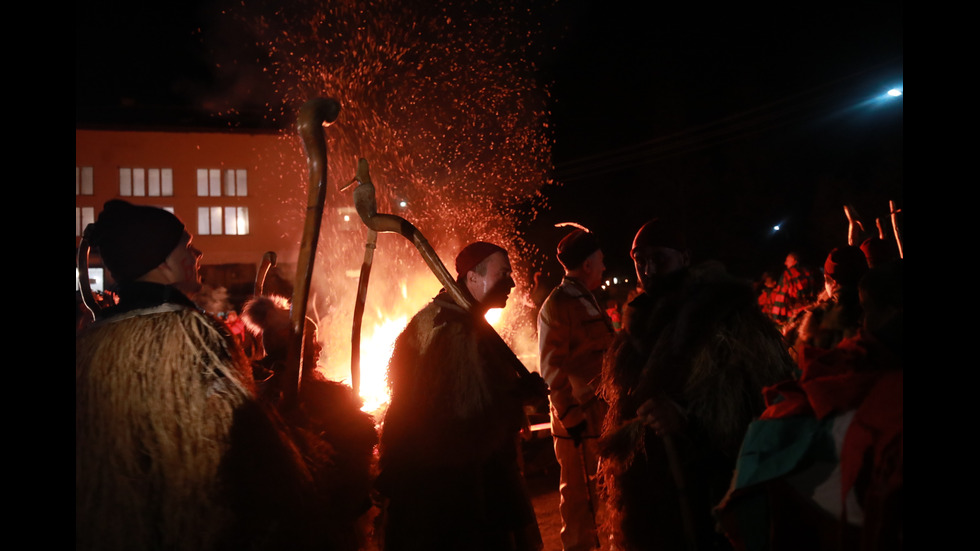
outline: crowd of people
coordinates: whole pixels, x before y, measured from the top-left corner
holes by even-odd
[[[520,442],[530,408],[550,408],[552,437],[560,471],[561,542],[564,550],[902,549],[902,259],[884,244],[843,245],[830,251],[821,270],[805,266],[794,251],[786,257],[786,271],[759,292],[715,261],[696,261],[681,225],[668,218],[652,218],[637,230],[630,252],[638,277],[638,293],[622,310],[595,299],[605,268],[601,237],[583,228],[572,229],[556,246],[564,277],[537,309],[539,367],[528,371],[484,318],[486,310],[505,306],[514,287],[510,252],[499,244],[477,241],[461,249],[453,262],[458,278],[413,317],[396,341],[389,367],[390,403],[378,430],[348,386],[303,374],[296,399],[289,399],[290,328],[288,300],[257,296],[223,321],[202,311],[189,298],[200,286],[200,253],[181,221],[168,211],[112,200],[85,233],[119,286],[76,337],[76,547],[80,549],[227,549],[542,550],[543,543],[522,470]],[[318,351],[315,324],[308,320],[302,352],[315,364]]]

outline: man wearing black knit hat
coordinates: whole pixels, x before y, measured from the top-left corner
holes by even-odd
[[[194,308],[190,299],[200,288],[199,263],[202,253],[192,245],[193,238],[174,214],[160,208],[133,205],[120,199],[107,202],[97,221],[86,229],[86,237],[99,251],[103,261],[119,288],[120,306],[98,314],[99,318],[113,317],[121,312],[164,303],[175,303]]]
[[[322,541],[307,526],[315,526],[312,490],[304,480],[304,469],[255,400],[251,374],[242,352],[221,322],[198,309],[188,297],[200,288],[199,253],[180,219],[166,210],[110,200],[95,223],[86,228],[85,237],[98,251],[119,287],[119,305],[99,313],[95,322],[76,336],[76,549],[246,549],[261,541],[273,548],[301,548]]]
[[[561,538],[564,551],[595,549],[608,546],[608,538],[599,536],[603,505],[596,490],[595,479],[598,463],[597,444],[607,406],[597,392],[600,383],[603,355],[615,336],[612,325],[592,293],[601,283],[604,270],[603,253],[596,235],[583,229],[576,229],[559,241],[557,255],[566,275],[544,302],[538,316],[540,371],[550,388],[552,430],[556,456],[560,466],[560,510],[562,521]]]
[[[512,367],[492,344],[483,316],[488,309],[503,307],[514,284],[507,250],[489,242],[475,242],[465,247],[456,257],[457,283],[476,305],[472,312],[462,309],[445,290],[413,317],[395,343],[387,374],[392,397],[380,433],[378,489],[387,502],[383,509],[382,536],[385,550],[475,549],[486,550],[538,550],[543,545],[519,463],[518,434],[527,421],[523,406],[529,395]]]

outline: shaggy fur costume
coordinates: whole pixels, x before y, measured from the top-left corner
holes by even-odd
[[[741,440],[750,421],[763,410],[762,388],[790,376],[793,363],[777,330],[758,308],[751,288],[725,274],[720,266],[708,265],[671,274],[655,295],[643,294],[628,305],[626,326],[612,346],[605,360],[602,392],[611,407],[604,426],[602,475],[608,494],[613,532],[618,532],[623,549],[686,549],[682,498],[689,503],[700,549],[713,549],[725,543],[715,532],[710,510],[722,498],[728,486]],[[654,397],[666,398],[678,405],[685,418],[683,430],[671,437],[686,488],[680,491],[665,442],[640,422],[632,422],[640,405]]]
[[[354,550],[364,548],[370,528],[371,493],[375,468],[374,449],[378,440],[374,419],[360,409],[363,403],[350,387],[341,383],[312,377],[301,384],[299,407],[282,413],[312,475],[318,495],[323,499],[324,515],[318,521],[329,535],[330,549]],[[246,302],[242,315],[248,330],[264,343],[266,357],[253,362],[253,373],[266,373],[264,384],[260,382],[260,397],[278,405],[279,376],[285,367],[289,326],[289,301],[281,297],[256,296]],[[306,361],[313,361],[312,352],[315,327],[311,322],[307,328],[311,336],[306,348],[311,354]]]
[[[338,382],[316,379],[305,381],[301,389],[299,410],[284,413],[292,435],[312,475],[315,489],[321,500],[322,514],[316,521],[322,526],[329,545],[326,549],[352,551],[366,548],[371,530],[371,495],[375,472],[374,452],[378,437],[373,418],[360,410],[362,403],[349,386]]]
[[[323,510],[313,491],[312,477],[280,424],[254,400],[251,376],[241,352],[220,322],[196,310],[182,295],[161,300],[153,307],[144,306],[170,291],[168,287],[143,284],[132,302],[141,306],[95,323],[76,338],[76,549],[322,549],[327,540],[315,518]]]
[[[389,369],[391,401],[381,433],[379,489],[388,502],[385,513],[383,548],[389,551],[406,549],[499,550],[541,549],[541,540],[533,510],[519,464],[517,441],[519,431],[526,423],[520,385],[516,374],[480,337],[478,323],[443,293],[415,316],[396,342]]]

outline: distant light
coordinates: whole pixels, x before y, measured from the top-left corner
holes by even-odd
[[[349,222],[350,220],[350,216],[348,215],[344,215],[344,217],[343,217],[345,222]]]
[[[903,95],[903,90],[898,88],[893,88],[887,92],[887,95],[893,97],[897,97]]]
[[[769,236],[773,236],[782,231],[784,225],[787,221],[787,219],[783,219],[771,226],[769,232]]]
[[[402,208],[406,208],[407,206],[407,202],[403,200],[399,202],[399,206]]]
[[[618,278],[616,277],[614,277],[612,281],[613,281],[613,284],[618,284]]]

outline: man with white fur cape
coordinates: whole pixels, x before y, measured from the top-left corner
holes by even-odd
[[[95,322],[76,336],[76,549],[171,549],[194,550],[237,549],[324,549],[327,536],[318,518],[323,508],[311,480],[311,474],[282,424],[256,400],[251,372],[243,354],[222,322],[199,310],[188,297],[200,289],[199,262],[200,256],[182,222],[167,210],[112,199],[85,233],[118,285],[119,305],[100,312]]]

